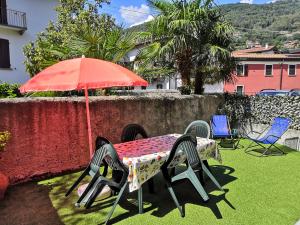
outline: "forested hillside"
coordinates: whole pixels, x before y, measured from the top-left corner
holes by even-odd
[[[247,42],[257,42],[263,45],[267,44],[272,45],[276,45],[281,49],[285,49],[300,48],[300,0],[281,0],[274,3],[264,4],[228,4],[219,6],[222,13],[227,20],[231,22],[236,31],[236,48],[244,48]],[[128,29],[134,31],[139,31],[146,30],[146,24],[142,24]]]
[[[274,3],[260,5],[256,4],[234,4],[222,5],[221,9],[225,16],[225,18],[229,20],[236,29],[237,37],[237,46],[245,45],[246,41],[257,41],[263,44],[267,43],[272,44],[277,44],[281,45],[281,48],[288,48],[299,47],[300,41],[300,0],[281,0]]]

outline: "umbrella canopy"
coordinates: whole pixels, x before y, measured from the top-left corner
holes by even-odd
[[[148,86],[148,82],[143,79],[131,71],[119,65],[107,61],[90,58],[77,58],[68,60],[62,61],[47,68],[36,75],[26,83],[20,87],[20,92],[47,91],[59,91],[78,90],[87,88],[90,89],[103,88],[127,86]]]
[[[89,108],[88,97],[88,89],[130,86],[148,86],[148,82],[143,79],[131,71],[119,65],[107,61],[96,59],[82,57],[84,58],[78,58],[62,61],[47,68],[36,75],[26,83],[19,88],[22,93],[26,92],[43,91],[60,91],[79,90],[84,89],[86,101],[86,108],[88,132],[90,156],[91,158],[93,154],[92,139]]]

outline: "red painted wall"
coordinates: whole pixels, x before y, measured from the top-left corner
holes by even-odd
[[[11,134],[11,138],[7,144],[5,150],[0,152],[0,171],[10,178],[11,184],[43,175],[49,175],[85,167],[89,161],[85,104],[84,97],[76,98],[38,98],[0,99],[0,131],[8,130]],[[137,123],[143,125],[149,136],[156,136],[169,133],[182,133],[190,122],[200,118],[207,121],[216,110],[223,100],[222,96],[184,96],[173,94],[171,97],[155,95],[151,97],[135,97],[131,96],[123,97],[111,96],[90,98],[90,109],[93,140],[99,135],[106,137],[114,143],[120,142],[122,130],[128,123]]]
[[[255,94],[263,89],[280,89],[280,79],[281,69],[280,64],[273,64],[273,77],[265,77],[265,64],[248,64],[248,76],[242,77],[236,76],[236,71],[234,76],[235,80],[234,83],[225,83],[224,87],[224,91],[232,93],[236,91],[236,86],[244,85],[245,94],[251,95]],[[296,76],[294,77],[288,75],[288,64],[283,64],[282,89],[284,90],[288,90],[296,88],[300,88],[300,63],[296,67]]]

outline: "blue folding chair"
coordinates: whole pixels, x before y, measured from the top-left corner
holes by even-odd
[[[226,115],[213,115],[211,120],[211,124],[212,138],[215,139],[221,139],[221,144],[224,139],[229,139],[234,149],[239,145],[239,139],[235,144],[235,140],[234,139],[237,135],[237,134],[236,130],[231,130],[228,120]]]
[[[261,132],[251,131],[251,132],[247,134],[247,138],[253,141],[245,150],[246,153],[256,156],[262,156],[279,155],[283,155],[285,154],[280,148],[275,145],[276,143],[289,128],[292,122],[292,120],[288,118],[279,117],[275,117],[271,125]],[[251,154],[255,149],[250,149],[257,146],[261,146],[264,150],[264,152],[259,155]],[[253,138],[248,135],[251,133],[255,133],[259,134],[257,138]],[[275,147],[276,151],[270,151],[273,146]],[[255,144],[257,145],[252,145]]]

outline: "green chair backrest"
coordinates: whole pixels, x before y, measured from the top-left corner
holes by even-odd
[[[190,134],[197,137],[208,138],[210,137],[210,127],[208,123],[204,121],[200,120],[196,120],[189,124],[189,125],[186,129],[184,133],[185,134]]]
[[[176,161],[176,156],[179,151],[183,151],[187,158],[187,160],[190,166],[193,167],[199,165],[200,161],[199,154],[198,156],[196,145],[197,147],[197,142],[196,138],[191,135],[187,134],[184,135],[177,139],[173,146],[169,156],[166,162],[164,163],[163,167],[167,167],[170,165],[175,165],[174,160]]]
[[[126,166],[121,162],[117,153],[113,145],[110,143],[105,145],[106,150],[104,158],[105,161],[111,169],[116,170],[122,171],[126,171],[128,170]]]
[[[106,149],[105,145],[101,146],[100,148],[96,150],[91,160],[90,165],[90,169],[89,173],[92,177],[93,176],[100,170],[100,167],[103,161],[103,159],[105,155]]]

